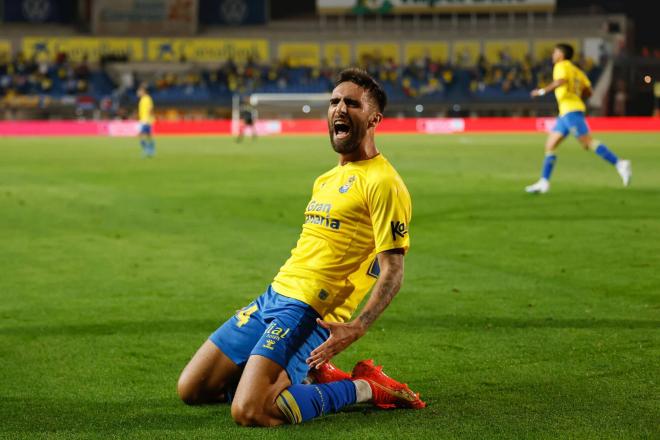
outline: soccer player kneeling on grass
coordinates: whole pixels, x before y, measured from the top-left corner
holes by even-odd
[[[632,175],[630,161],[620,159],[603,143],[591,137],[585,118],[586,107],[583,100],[591,95],[591,84],[587,75],[570,61],[574,52],[573,47],[564,43],[560,43],[553,49],[552,58],[554,64],[553,73],[553,82],[543,88],[534,89],[531,93],[532,97],[542,96],[554,90],[559,107],[559,116],[556,124],[547,138],[541,177],[537,182],[524,188],[529,193],[547,193],[550,188],[550,179],[557,157],[555,152],[559,145],[569,133],[575,135],[585,150],[592,150],[606,161],[614,166],[622,179],[624,186],[628,186]]]
[[[411,199],[404,182],[389,162],[379,153],[374,140],[375,131],[382,119],[387,97],[380,85],[363,70],[347,69],[340,74],[331,96],[328,112],[328,126],[332,147],[339,155],[339,164],[316,179],[300,237],[290,256],[265,292],[218,328],[200,348],[182,372],[178,382],[178,394],[189,405],[231,400],[231,415],[239,425],[272,426],[287,423],[300,423],[355,403],[370,402],[379,407],[423,408],[425,404],[408,386],[391,379],[370,361],[359,362],[350,375],[330,366],[329,360],[361,337],[388,305],[399,290],[403,279],[404,256],[409,247],[409,224],[411,217]],[[349,320],[357,307],[373,285],[372,292],[357,319]],[[309,372],[315,383],[304,383]]]

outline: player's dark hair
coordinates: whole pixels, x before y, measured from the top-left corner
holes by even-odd
[[[564,43],[560,43],[555,46],[555,47],[560,50],[563,54],[565,59],[567,60],[571,60],[574,54],[574,50],[572,46],[570,44]]]
[[[351,82],[361,87],[367,91],[371,98],[375,100],[381,113],[384,112],[387,102],[387,97],[385,91],[377,81],[364,70],[359,68],[347,68],[339,73],[339,75],[335,83],[335,87],[345,82]]]

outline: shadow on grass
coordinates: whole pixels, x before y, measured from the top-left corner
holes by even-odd
[[[113,433],[147,431],[203,431],[208,430],[217,434],[219,438],[223,438],[231,432],[238,434],[246,429],[235,424],[231,417],[229,405],[225,404],[189,407],[174,399],[137,399],[126,402],[109,402],[69,399],[6,398],[0,395],[0,419],[4,421],[0,427],[0,438],[5,433],[23,434],[56,433],[74,436],[83,433]],[[340,413],[370,415],[385,411],[366,405],[355,405],[344,409]],[[330,421],[336,419],[340,414],[333,414],[326,418]],[[287,426],[277,429],[286,431]]]
[[[168,431],[167,437],[195,438],[315,438],[309,434],[319,433],[324,438],[395,438],[428,437],[439,430],[446,435],[437,438],[455,437],[458,433],[467,438],[492,438],[493,426],[501,426],[505,438],[561,438],[572,432],[581,438],[606,438],[651,438],[656,430],[657,412],[652,408],[650,399],[642,408],[635,407],[633,397],[616,392],[594,393],[593,384],[581,382],[557,383],[540,381],[509,384],[475,390],[459,389],[442,394],[442,402],[420,411],[401,410],[383,411],[360,405],[347,408],[340,413],[331,415],[302,426],[286,426],[274,429],[254,430],[238,427],[231,419],[228,405],[188,407],[172,398],[133,399],[121,402],[107,402],[69,398],[49,399],[0,397],[0,437],[15,438],[22,435],[26,438],[57,434],[68,439],[87,434],[100,438],[161,438]]]
[[[216,329],[223,321],[200,319],[174,320],[132,321],[113,321],[101,323],[49,325],[13,326],[0,328],[0,335],[33,336],[37,337],[60,336],[97,336],[129,334],[133,335],[161,333],[182,333],[205,332],[210,333]],[[551,318],[474,317],[455,315],[418,316],[416,325],[459,330],[464,329],[504,328],[509,329],[542,328],[562,329],[660,329],[660,320],[611,319]],[[387,325],[386,321],[390,323],[399,324],[409,323],[409,320],[404,321],[394,316],[385,316],[382,324]]]

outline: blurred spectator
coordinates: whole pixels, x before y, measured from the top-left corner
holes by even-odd
[[[90,70],[88,64],[88,57],[85,55],[80,63],[75,67],[74,71],[76,78],[76,79],[81,80],[87,81],[89,78],[90,74]]]
[[[120,80],[119,89],[122,93],[128,90],[132,90],[135,85],[135,76],[133,72],[128,70],[120,73]]]
[[[60,51],[60,52],[57,53],[55,59],[55,64],[59,66],[62,65],[63,65],[67,62],[68,58],[66,53]]]

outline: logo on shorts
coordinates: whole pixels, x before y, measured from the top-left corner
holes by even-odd
[[[408,233],[408,229],[405,223],[398,221],[394,222],[393,220],[391,223],[391,231],[393,240],[396,241],[397,237],[398,236],[402,238]]]
[[[274,350],[275,344],[281,340],[287,337],[290,332],[290,328],[278,327],[276,322],[272,322],[265,331],[264,333],[266,340],[262,347],[270,350]]]

